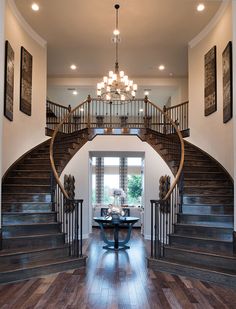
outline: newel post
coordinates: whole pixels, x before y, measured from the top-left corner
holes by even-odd
[[[71,114],[68,118],[68,133],[71,133]],[[72,112],[71,111],[71,105],[68,105],[68,113]]]
[[[88,121],[87,126],[88,124],[88,129],[90,129],[91,122],[90,113],[90,109],[91,97],[89,94],[87,99],[88,103],[88,113],[87,117]]]

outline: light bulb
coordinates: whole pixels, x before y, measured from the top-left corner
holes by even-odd
[[[158,69],[161,71],[163,71],[165,68],[165,66],[163,65],[159,65]]]
[[[111,86],[113,81],[112,78],[109,78],[108,81],[108,85]]]
[[[108,78],[109,77],[105,76],[103,78],[104,83],[107,83],[108,82]]]
[[[117,79],[117,74],[113,74],[112,78],[115,82]]]
[[[73,64],[70,66],[71,70],[76,70],[76,68],[77,68],[75,64]]]
[[[97,83],[97,89],[100,90],[101,90],[101,84],[99,83]]]
[[[39,5],[37,3],[33,3],[31,6],[32,10],[34,11],[38,11],[39,9]]]
[[[121,98],[122,101],[126,100],[125,99],[125,95],[123,93],[120,98]]]
[[[75,89],[72,93],[73,95],[77,95],[78,93]]]
[[[103,81],[100,83],[101,89],[104,88],[104,82]]]
[[[106,96],[106,100],[110,100],[111,98],[111,97],[108,93]]]
[[[205,5],[203,3],[199,3],[201,4],[198,4],[197,9],[197,11],[201,12],[202,11],[205,9]]]
[[[129,82],[129,86],[132,86],[133,84],[133,80],[130,80]]]
[[[135,92],[134,89],[131,93],[132,97],[135,97]]]
[[[145,96],[148,96],[149,94],[148,90],[147,92],[146,90],[144,93]]]
[[[124,76],[124,71],[120,71],[120,77],[123,78]]]
[[[97,96],[101,96],[101,90],[97,90]]]
[[[111,78],[113,75],[113,71],[109,71],[109,77]]]
[[[121,33],[120,32],[118,29],[115,29],[113,32],[114,35],[117,36]]]
[[[133,90],[136,91],[137,91],[137,84],[133,84]]]
[[[107,86],[106,89],[107,92],[110,92],[111,89],[110,86]]]

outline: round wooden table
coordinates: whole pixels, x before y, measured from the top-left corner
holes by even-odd
[[[129,249],[130,247],[126,245],[130,239],[132,227],[139,219],[140,218],[134,217],[122,217],[113,219],[110,217],[93,217],[94,221],[98,223],[101,229],[101,236],[103,240],[106,244],[107,245],[102,247],[105,249],[116,250]],[[107,226],[108,224],[112,226],[113,228],[114,234],[114,240],[108,240],[105,233],[104,226]],[[119,230],[121,226],[126,226],[128,227],[127,234],[124,240],[120,240],[119,237]]]

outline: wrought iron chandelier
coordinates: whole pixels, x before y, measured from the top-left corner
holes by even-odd
[[[103,76],[103,81],[97,84],[97,97],[108,100],[114,99],[123,100],[135,98],[136,93],[137,89],[137,84],[134,84],[132,80],[129,80],[128,76],[123,71],[119,71],[118,52],[118,45],[120,41],[120,32],[118,26],[118,11],[121,5],[117,4],[115,5],[116,13],[116,27],[113,33],[113,41],[115,44],[115,68],[114,72],[110,70],[108,76]]]

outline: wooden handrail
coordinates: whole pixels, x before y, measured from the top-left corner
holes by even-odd
[[[186,102],[183,102],[179,104],[173,106],[167,107],[166,108],[167,111],[173,109],[177,108],[186,104],[190,102],[188,101],[184,101]]]
[[[148,99],[148,102],[158,109],[160,112],[164,114],[167,119],[168,119],[175,129],[176,132],[179,138],[181,145],[181,155],[180,162],[177,173],[176,174],[175,179],[173,183],[168,191],[166,195],[163,199],[163,201],[166,201],[170,196],[178,182],[179,179],[183,168],[184,162],[184,141],[182,135],[177,126],[172,120],[168,114],[166,113],[168,112],[163,112],[160,108],[150,101]]]
[[[69,119],[70,119],[74,112],[80,109],[80,107],[82,111],[82,106],[86,103],[88,103],[88,111],[90,111],[89,103],[94,100],[97,102],[104,102],[104,100],[100,99],[91,99],[89,95],[88,99],[79,104],[79,105],[67,113],[55,129],[53,134],[52,137],[50,145],[50,161],[52,169],[56,182],[60,188],[63,194],[66,199],[69,199],[69,197],[63,186],[61,182],[55,166],[54,157],[53,147],[56,136],[60,129],[66,122],[70,123]],[[150,104],[153,108],[157,110],[168,120],[169,124],[171,124],[175,130],[180,141],[181,149],[181,156],[180,161],[176,175],[174,181],[166,195],[163,199],[162,201],[166,201],[170,196],[178,182],[180,178],[184,163],[184,142],[181,133],[176,124],[171,118],[168,114],[168,111],[165,112],[155,104],[152,102],[146,97],[142,101],[146,104],[144,105]],[[91,119],[90,118],[91,115],[88,115],[87,121],[90,122],[86,124],[88,128],[90,124]],[[130,102],[135,101],[137,100],[130,100]],[[105,102],[108,103],[110,102]]]
[[[47,99],[46,102],[47,102],[56,106],[59,106],[57,107],[63,108],[67,110],[69,109],[69,106],[66,106],[59,104]]]
[[[88,100],[83,101],[83,102],[73,109],[66,115],[65,116],[55,129],[51,139],[50,146],[50,161],[52,169],[55,179],[63,194],[66,199],[69,199],[69,197],[62,184],[60,180],[55,166],[54,157],[53,145],[54,145],[55,138],[60,128],[67,119],[71,116],[73,112],[79,108],[81,108],[79,107],[88,101]]]

